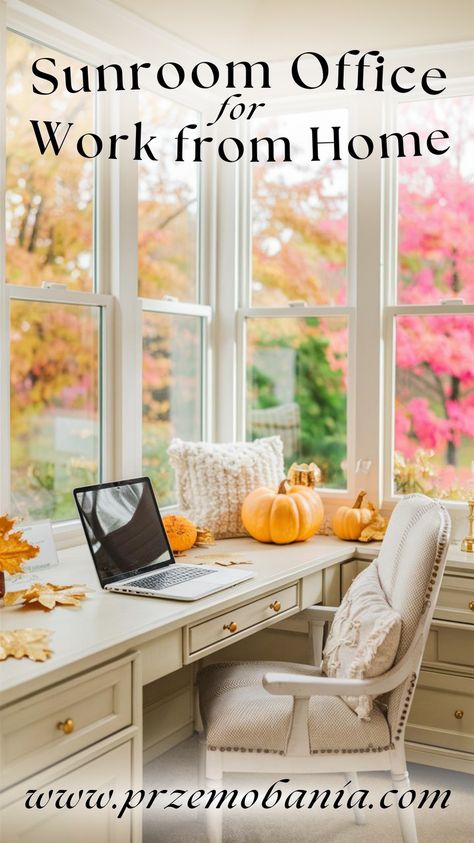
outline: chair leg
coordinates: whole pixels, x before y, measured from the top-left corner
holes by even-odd
[[[223,785],[223,776],[222,765],[220,759],[220,753],[216,752],[210,752],[205,749],[205,783],[204,787],[207,792],[212,789],[218,791],[222,789]],[[205,809],[206,819],[206,826],[208,843],[222,843],[223,835],[223,810],[215,807],[210,807]]]
[[[355,791],[359,790],[359,785],[358,774],[355,772],[345,773],[345,780],[351,782],[349,789],[349,794],[353,794]],[[354,805],[352,809],[354,813],[354,817],[356,825],[365,825],[367,821],[366,815],[358,805]]]
[[[398,816],[401,834],[403,843],[418,843],[414,809],[412,804],[408,807],[404,808],[397,806]],[[399,793],[404,792],[410,788],[410,782],[408,773],[406,769],[402,772],[394,772],[392,769],[392,779],[393,785]]]

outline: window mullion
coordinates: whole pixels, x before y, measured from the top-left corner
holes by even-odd
[[[356,465],[358,460],[371,461],[370,473],[364,479],[364,488],[377,506],[382,500],[382,353],[383,255],[381,231],[383,195],[380,160],[373,157],[363,162],[357,162],[357,183],[355,209],[355,235],[358,248],[356,254],[356,321],[350,349],[355,357],[351,380],[354,392],[350,392],[353,415],[350,411],[348,422],[352,446],[352,461],[349,460],[348,474],[355,486],[350,491],[355,492],[356,476]],[[382,132],[383,120],[379,101],[375,95],[375,103],[368,93],[365,103],[358,103],[357,118],[360,130],[370,136],[377,136]]]

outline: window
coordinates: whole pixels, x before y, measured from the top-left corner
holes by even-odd
[[[311,162],[310,127],[319,125],[321,134],[338,124],[346,134],[348,119],[345,109],[278,116],[257,121],[259,137],[289,137],[292,161],[282,160],[283,146],[275,142],[275,150],[280,149],[280,160],[252,165],[252,251],[251,306],[243,311],[246,329],[246,436],[251,439],[266,435],[280,435],[284,443],[284,457],[287,468],[293,461],[317,462],[321,470],[325,488],[346,489],[347,453],[347,405],[348,307],[347,259],[348,243],[348,162],[329,161]]]
[[[96,482],[103,476],[103,370],[108,298],[94,292],[99,285],[95,263],[95,164],[78,156],[72,144],[57,158],[50,150],[40,156],[31,126],[23,117],[30,114],[32,119],[74,122],[74,132],[81,133],[94,130],[94,95],[90,93],[68,94],[57,92],[53,98],[35,96],[31,91],[31,63],[44,55],[54,58],[58,68],[69,64],[76,73],[82,62],[15,32],[7,32],[6,109],[6,298],[9,330],[10,402],[2,402],[3,422],[9,416],[10,446],[8,454],[10,498],[9,511],[29,519],[48,518],[57,522],[77,517],[71,492],[75,486]]]
[[[157,147],[159,151],[159,161],[143,160],[139,165],[139,194],[138,198],[139,218],[138,238],[139,280],[139,296],[155,299],[170,295],[184,301],[199,301],[198,249],[198,166],[187,161],[176,162],[175,137],[178,128],[190,123],[199,125],[200,121],[198,113],[149,92],[141,91],[139,96],[140,116],[144,127],[157,137]]]
[[[11,378],[10,423],[11,427],[11,495],[13,511],[32,519],[47,517],[55,521],[71,518],[74,513],[71,491],[74,487],[95,482],[100,475],[100,393],[99,370],[101,323],[100,307],[27,301],[12,299],[11,304],[10,344]]]
[[[395,493],[419,491],[445,498],[465,498],[472,475],[474,419],[474,307],[474,253],[473,249],[474,197],[474,97],[458,96],[427,102],[407,103],[398,107],[398,127],[401,131],[418,130],[422,136],[428,126],[448,126],[451,146],[448,155],[401,159],[399,167],[398,202],[398,240],[397,307],[393,308],[396,376],[395,391],[393,479]]]
[[[145,90],[65,93],[63,69],[70,66],[72,86],[81,89],[83,68],[110,64],[120,45],[93,40],[73,19],[58,21],[7,4],[5,84],[0,86],[6,145],[5,251],[0,302],[0,509],[30,519],[48,518],[57,523],[77,518],[70,490],[75,486],[145,473],[151,477],[161,507],[175,506],[174,477],[166,455],[171,439],[228,441],[280,434],[286,463],[315,461],[320,467],[328,504],[348,501],[362,486],[375,504],[417,490],[453,501],[465,497],[472,485],[474,413],[474,168],[474,98],[466,47],[445,47],[434,50],[450,86],[443,95],[413,102],[404,96],[301,90],[296,101],[289,65],[285,91],[275,83],[265,94],[266,107],[250,119],[229,124],[236,136],[246,128],[251,138],[259,138],[257,162],[244,156],[234,164],[220,160],[217,147],[226,123],[214,121],[221,98],[216,88],[199,90],[188,77],[174,90],[165,91],[140,75]],[[138,120],[159,159],[135,161],[124,143],[115,161],[102,154],[94,161],[77,155],[76,140],[85,133],[131,133]],[[423,155],[413,157],[406,138],[407,157],[382,161],[375,154],[361,162],[346,156],[348,137],[361,132],[373,137],[394,130],[419,133]],[[30,120],[55,121],[74,124],[59,156],[39,153]],[[51,97],[33,94],[31,66],[35,58],[53,57],[59,86]],[[426,154],[426,134],[438,127],[449,131],[449,154]],[[142,30],[130,20],[130,62],[147,60]],[[191,125],[185,162],[176,162],[176,137],[180,128]],[[195,57],[192,46],[173,43],[173,58],[184,66]],[[194,136],[213,138],[203,146],[203,163],[191,161]],[[312,161],[314,129],[328,155]],[[333,130],[340,126],[341,161],[334,160]]]
[[[94,99],[91,93],[69,94],[58,90],[53,96],[41,97],[32,92],[30,65],[38,58],[48,56],[55,60],[57,67],[70,65],[76,74],[81,62],[9,30],[7,37],[6,108],[6,152],[7,156],[6,191],[6,277],[7,283],[41,287],[43,282],[67,283],[69,289],[92,290],[94,283],[94,163],[79,156],[74,145],[69,140],[57,158],[51,153],[40,154],[32,128],[25,114],[42,124],[43,120],[75,123],[71,132],[76,137],[94,129]]]
[[[206,325],[210,315],[210,308],[201,304],[200,261],[199,169],[197,164],[176,163],[173,140],[178,127],[191,123],[199,125],[201,116],[196,112],[151,93],[142,91],[139,96],[140,120],[158,137],[159,161],[142,162],[139,167],[138,190],[139,231],[138,236],[138,260],[139,294],[142,298],[143,313],[142,412],[142,471],[151,477],[158,502],[163,506],[175,504],[173,473],[167,457],[167,449],[173,437],[196,441],[204,438],[206,421],[204,391],[207,358],[205,352],[207,337]]]
[[[321,136],[330,136],[331,126],[341,126],[342,136],[347,135],[347,111],[332,110],[310,113],[285,115],[254,121],[258,138],[269,137],[273,139],[284,137],[290,140],[291,162],[282,160],[283,145],[275,140],[276,162],[252,164],[252,274],[251,299],[254,306],[283,306],[290,300],[302,300],[311,305],[344,304],[347,299],[348,173],[346,161],[311,162],[310,126],[318,126]]]
[[[144,311],[143,328],[143,470],[152,480],[157,497],[162,505],[174,504],[174,479],[166,452],[171,440],[175,436],[188,441],[199,441],[203,434],[203,398],[202,393],[203,371],[203,320],[199,317],[175,315],[159,312]]]

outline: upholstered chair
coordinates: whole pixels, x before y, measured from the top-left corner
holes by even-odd
[[[201,772],[208,788],[220,788],[225,772],[270,773],[281,775],[342,772],[351,784],[346,792],[358,790],[357,771],[390,770],[393,786],[402,793],[409,785],[404,746],[405,728],[445,564],[450,532],[450,517],[441,504],[420,494],[405,497],[395,508],[377,558],[354,581],[339,608],[313,606],[303,612],[312,633],[315,664],[321,667],[281,662],[231,662],[206,666],[198,675],[199,704],[203,726],[201,737]],[[386,629],[382,626],[368,638],[379,643],[390,627],[390,634],[384,644],[394,647],[389,667],[379,676],[368,670],[369,678],[344,678],[337,669],[343,662],[343,650],[358,652],[358,638],[368,621],[370,633],[372,591],[379,588],[379,601],[388,618]],[[399,809],[400,834],[405,843],[416,843],[417,836],[413,809]],[[222,836],[222,814],[225,808],[207,810],[209,843],[220,843]],[[332,621],[336,635],[330,632],[321,664],[322,627]],[[356,807],[353,814],[358,825],[366,821],[365,810]],[[349,618],[357,602],[360,610],[354,621]]]

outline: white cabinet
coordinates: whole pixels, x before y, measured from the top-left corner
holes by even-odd
[[[0,797],[2,816],[2,839],[7,843],[81,843],[87,840],[99,843],[136,843],[140,840],[140,819],[137,812],[127,812],[119,819],[118,814],[126,790],[140,788],[142,773],[141,742],[141,684],[138,655],[133,653],[78,674],[2,709],[1,718],[2,793]],[[31,808],[26,805],[29,790],[36,792],[30,799]],[[74,807],[63,807],[69,796]],[[97,800],[100,794],[104,807],[97,807]]]
[[[54,768],[45,776],[28,778],[23,790],[36,789],[46,803],[49,791],[53,791],[53,796],[43,809],[26,808],[24,795],[2,808],[2,830],[5,843],[73,843],[82,843],[86,840],[96,843],[130,843],[132,814],[128,813],[118,820],[117,812],[108,807],[102,809],[84,807],[87,790],[95,790],[106,795],[110,789],[124,794],[124,775],[130,783],[132,772],[132,741],[127,742],[83,764],[69,774],[55,775],[58,771]],[[68,794],[74,794],[74,802],[82,789],[83,796],[76,808],[57,808],[55,803],[59,789],[65,789]]]

